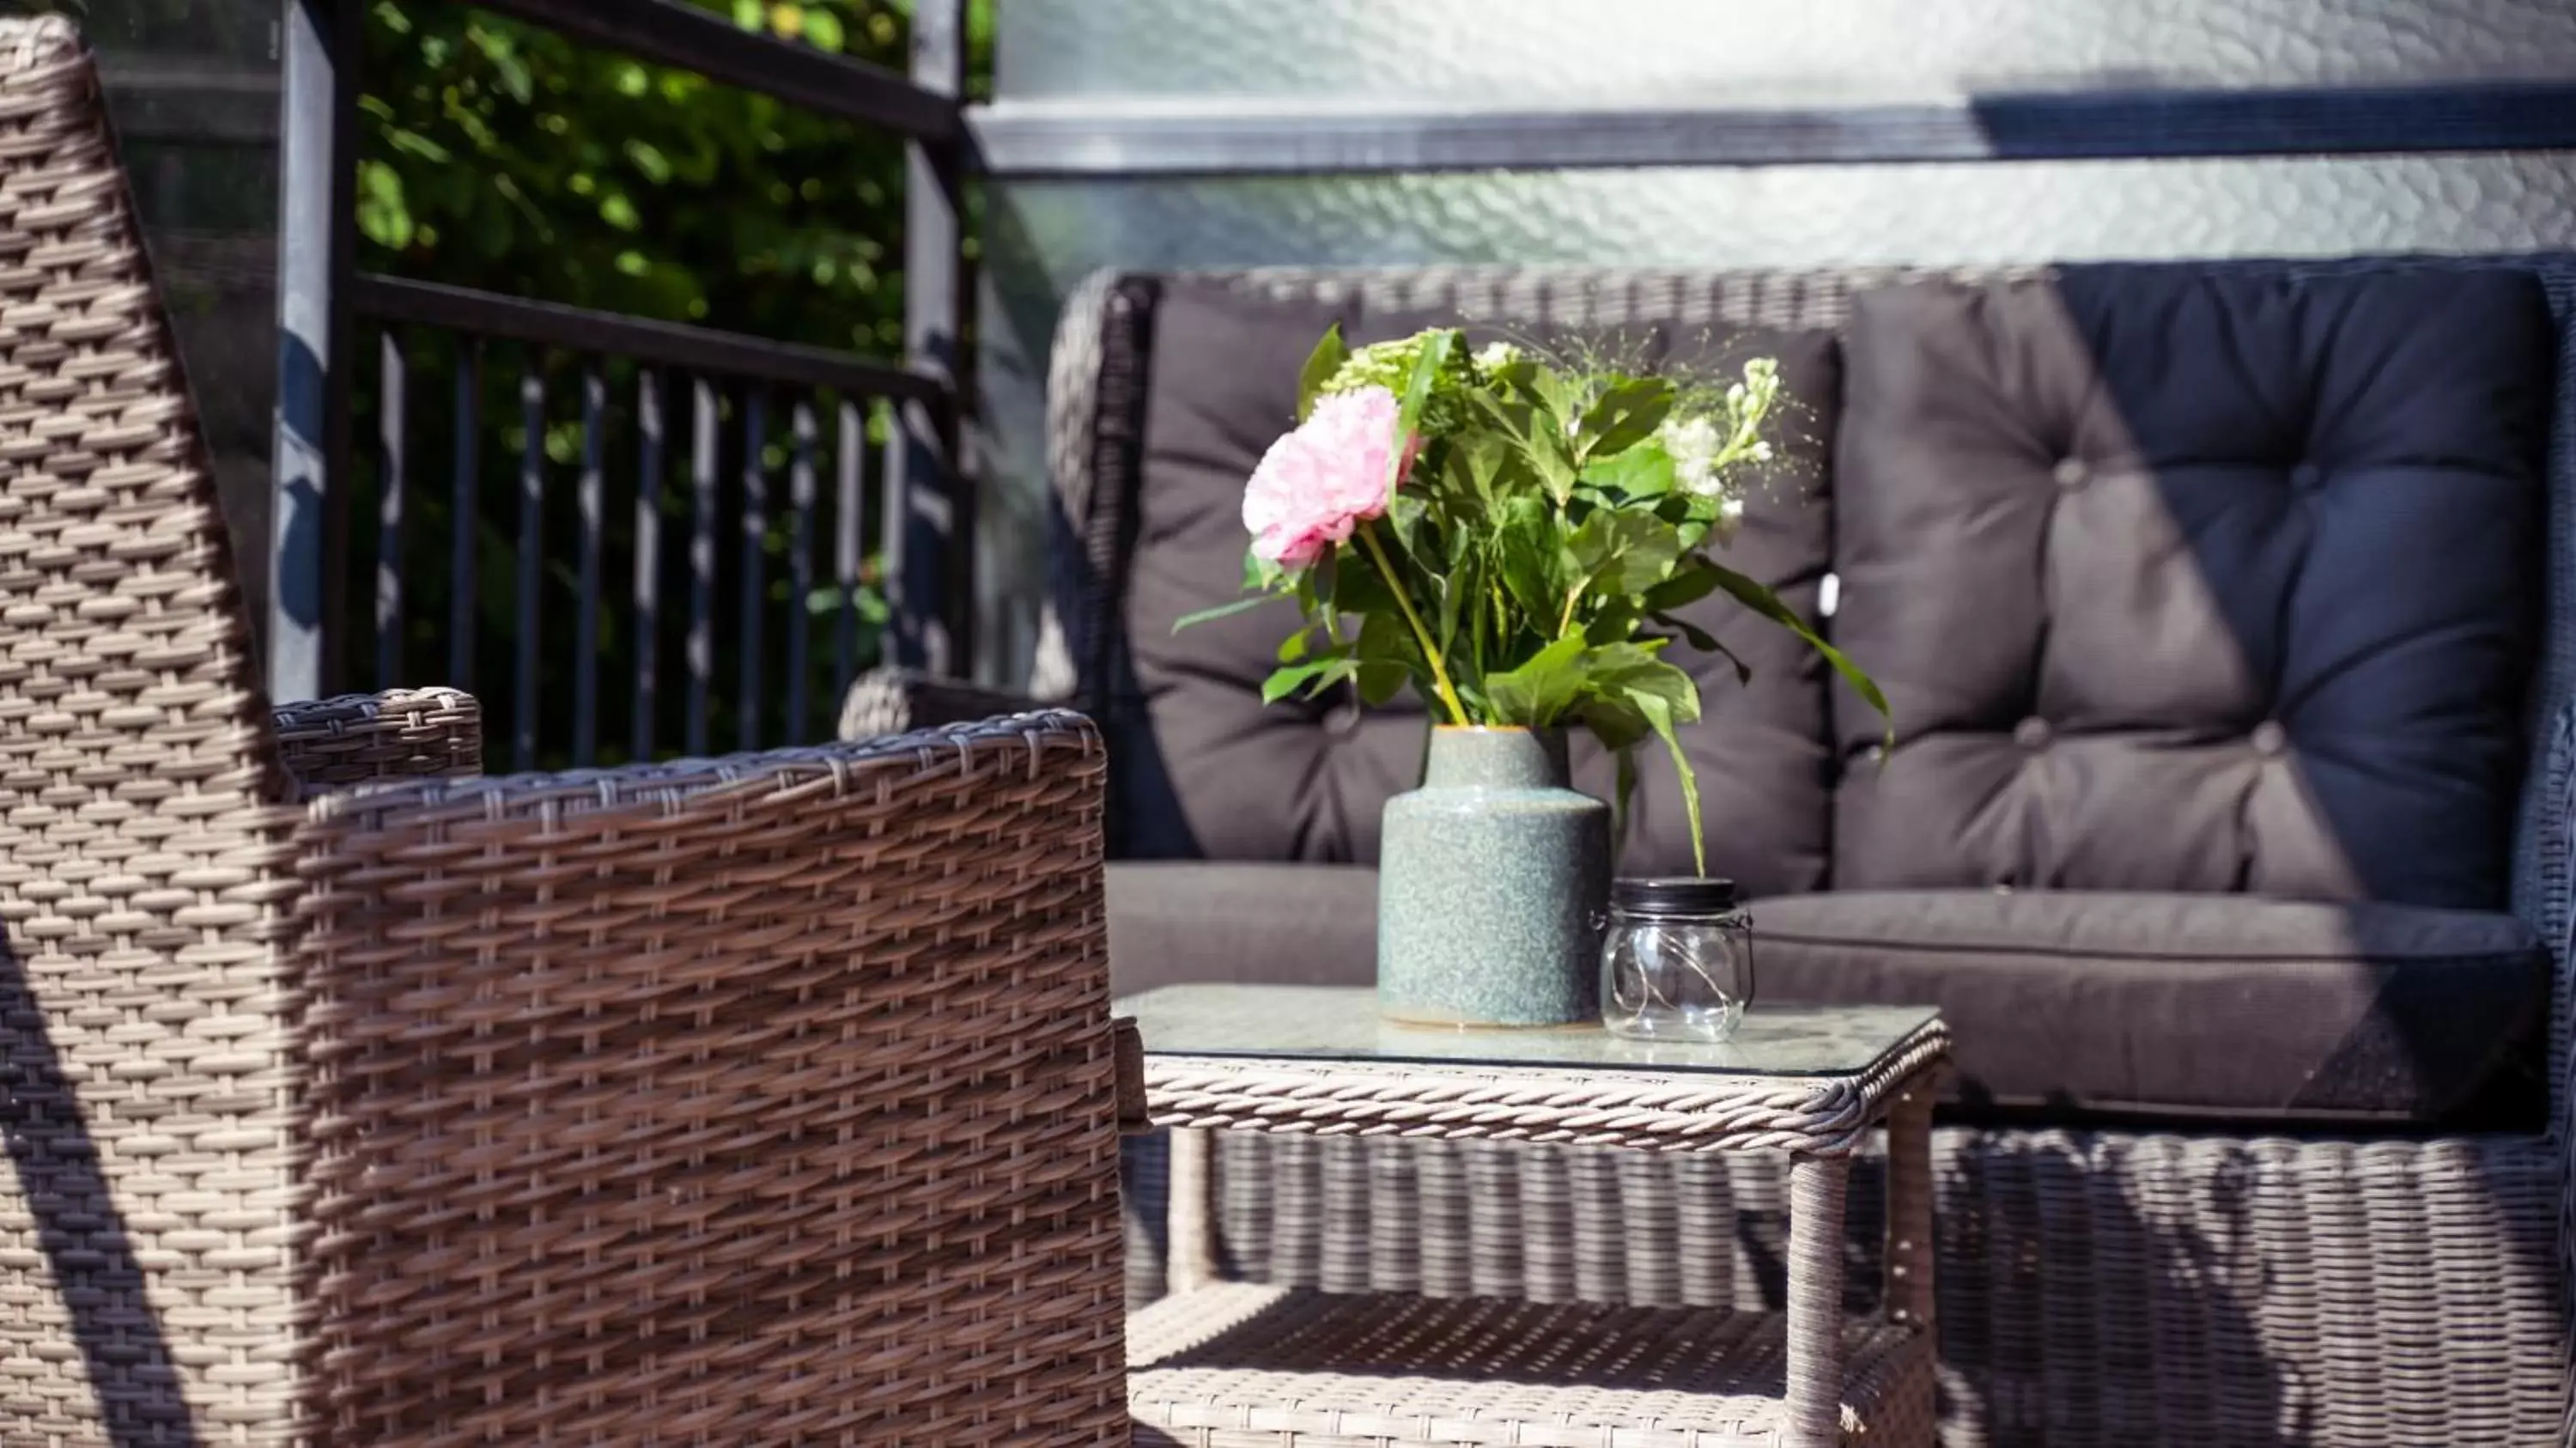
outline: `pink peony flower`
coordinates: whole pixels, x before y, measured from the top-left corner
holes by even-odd
[[[1390,465],[1400,407],[1394,393],[1379,386],[1319,398],[1307,421],[1272,444],[1246,486],[1242,515],[1257,557],[1292,570],[1310,565],[1333,546],[1350,539],[1359,523],[1384,515],[1399,477]],[[1408,438],[1402,471],[1409,471],[1420,441]]]

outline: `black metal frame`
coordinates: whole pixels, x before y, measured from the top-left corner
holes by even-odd
[[[346,604],[347,553],[355,319],[433,327],[575,351],[647,358],[664,367],[893,399],[902,432],[889,473],[887,585],[897,611],[894,663],[964,674],[972,663],[971,486],[961,461],[971,271],[962,252],[963,187],[971,168],[963,116],[964,0],[916,0],[911,76],[753,32],[678,0],[474,0],[482,7],[647,61],[667,64],[905,138],[908,160],[905,351],[900,363],[493,294],[354,274],[354,139],[363,0],[284,0],[287,27],[281,93],[281,389],[277,517],[268,641],[271,695],[282,700],[320,696],[344,687]]]

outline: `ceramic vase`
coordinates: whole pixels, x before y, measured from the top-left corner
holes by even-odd
[[[1598,1019],[1599,953],[1611,874],[1611,813],[1608,804],[1571,789],[1565,734],[1514,728],[1440,727],[1432,732],[1423,787],[1390,799],[1383,812],[1377,990],[1383,1016],[1409,1024],[1482,1027],[1543,1026]]]

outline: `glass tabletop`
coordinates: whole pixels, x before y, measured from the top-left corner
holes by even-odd
[[[1373,988],[1194,983],[1167,987],[1121,999],[1116,1013],[1136,1018],[1147,1056],[1235,1057],[1423,1064],[1462,1063],[1515,1068],[1620,1069],[1769,1076],[1843,1076],[1860,1074],[1938,1016],[1934,1007],[1760,1005],[1749,1010],[1737,1035],[1725,1045],[1639,1042],[1613,1036],[1597,1022],[1542,1028],[1462,1028],[1408,1026],[1380,1018]]]

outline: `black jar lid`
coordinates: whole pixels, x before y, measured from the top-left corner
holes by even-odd
[[[1717,915],[1733,911],[1737,902],[1736,882],[1727,878],[1703,877],[1669,877],[1661,878],[1620,878],[1613,883],[1612,903],[1623,912],[1651,917],[1680,918]]]

